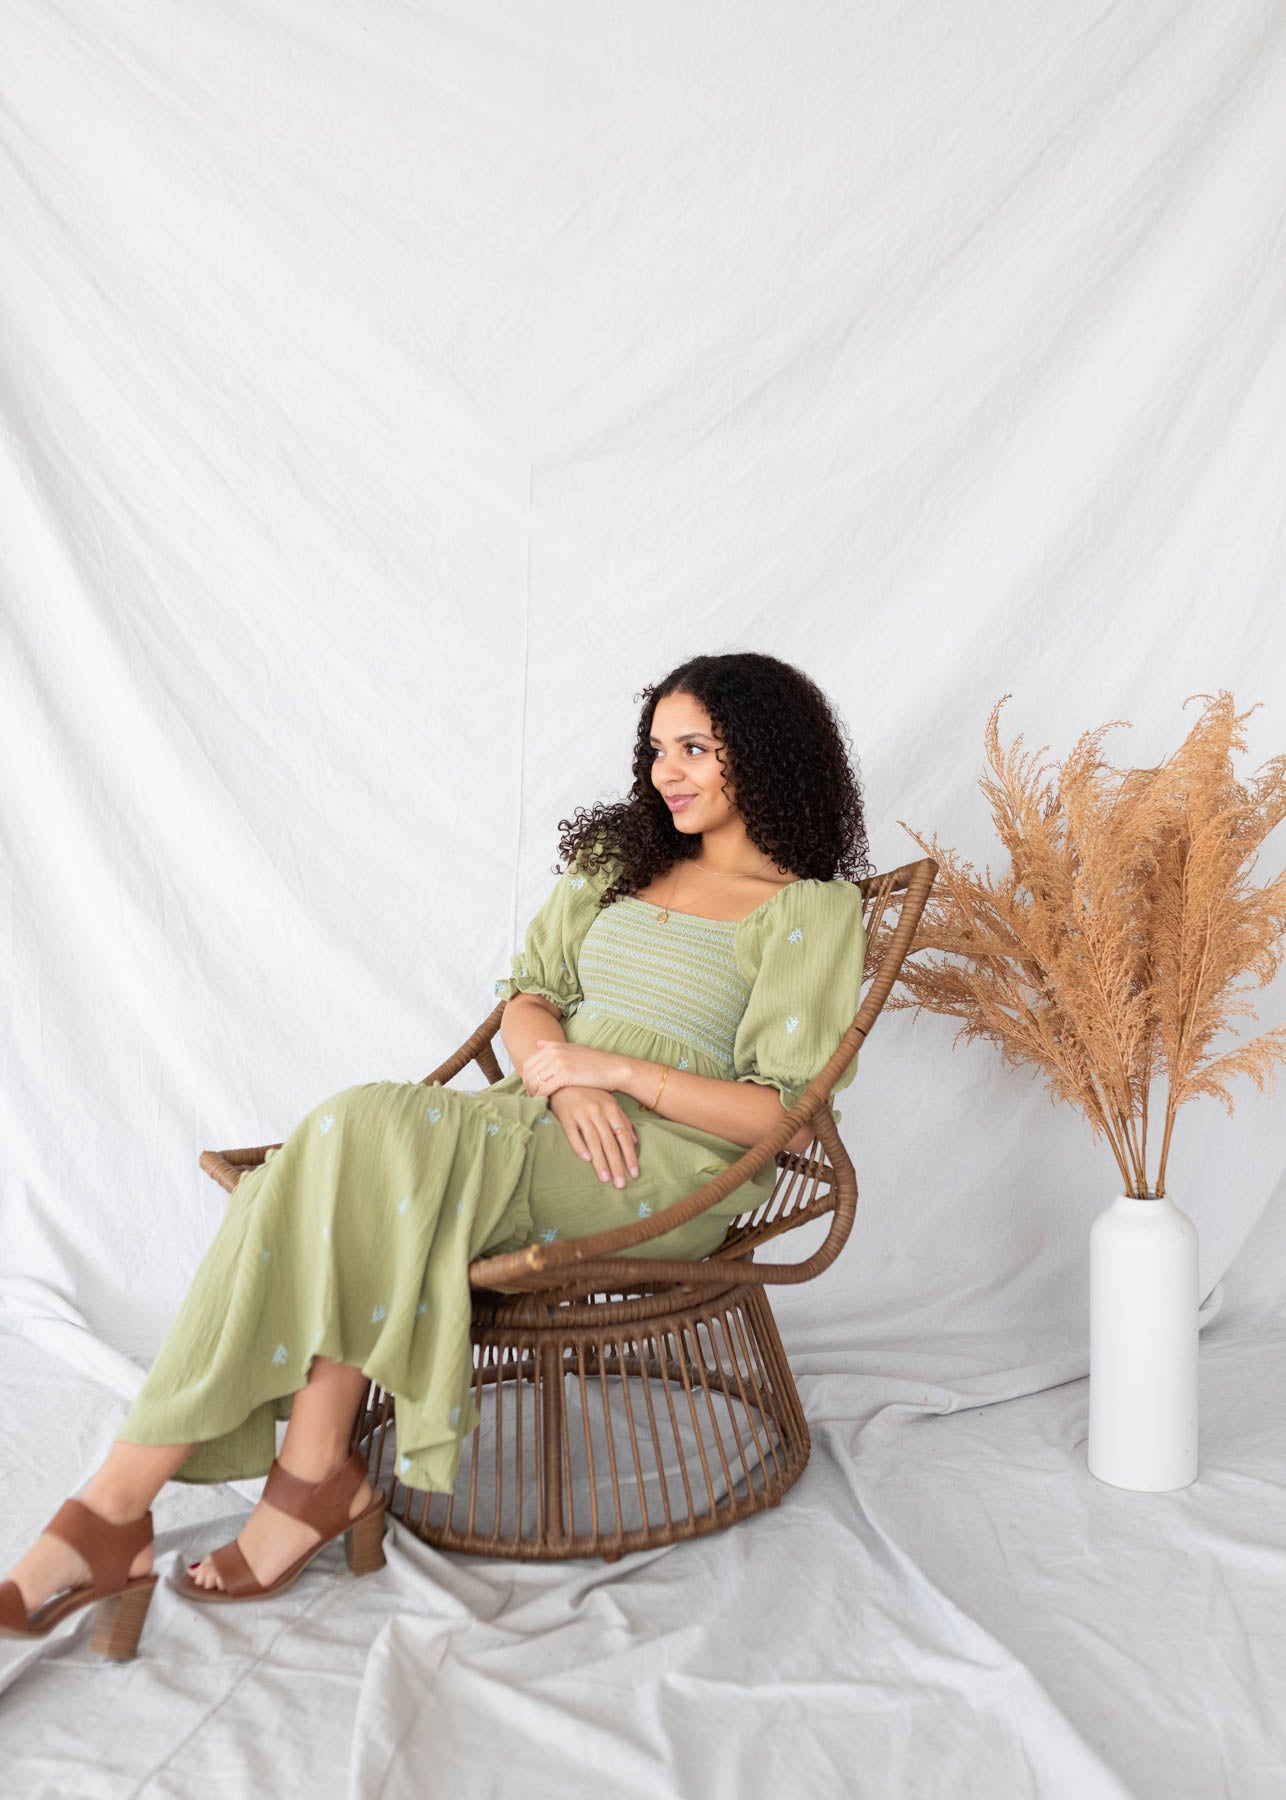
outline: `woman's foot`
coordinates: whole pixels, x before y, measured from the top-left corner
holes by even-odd
[[[89,1567],[79,1553],[60,1538],[44,1532],[7,1575],[17,1583],[29,1615],[46,1601],[69,1588],[89,1585],[91,1578]],[[75,1496],[98,1515],[112,1523],[119,1523],[142,1516],[148,1509],[122,1505],[106,1494],[95,1493],[91,1482]],[[149,1545],[135,1556],[129,1571],[131,1577],[149,1573],[153,1566],[153,1547]]]
[[[321,1533],[294,1517],[284,1513],[260,1499],[235,1541],[260,1585],[267,1586],[311,1547],[320,1541]],[[194,1583],[207,1588],[220,1589],[224,1586],[208,1555],[198,1563],[189,1563],[187,1572]],[[363,1481],[349,1506],[349,1517],[355,1517],[370,1505],[375,1495],[370,1481]],[[324,1474],[305,1478],[323,1480]]]

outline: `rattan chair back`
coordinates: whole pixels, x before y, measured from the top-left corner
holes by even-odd
[[[927,857],[861,881],[867,947],[859,1009],[830,1058],[782,1120],[726,1171],[674,1205],[617,1229],[476,1260],[472,1265],[474,1392],[483,1420],[465,1447],[454,1492],[431,1495],[398,1482],[395,1471],[396,1418],[393,1396],[369,1385],[352,1431],[395,1517],[439,1548],[532,1559],[593,1555],[607,1558],[715,1530],[779,1501],[807,1464],[810,1442],[806,1420],[764,1288],[809,1280],[832,1264],[851,1232],[858,1197],[855,1171],[830,1111],[833,1086],[868,1038],[913,943],[938,867]],[[733,1223],[717,1249],[700,1261],[630,1256],[639,1245],[697,1216],[775,1159],[779,1174],[769,1197]],[[447,1083],[475,1063],[488,1084],[503,1078],[494,1045],[506,1002],[500,1001],[466,1041],[422,1081]],[[796,1262],[755,1262],[758,1247],[827,1214],[830,1228],[814,1253]],[[227,1191],[275,1145],[200,1154],[200,1166]],[[805,1151],[784,1148],[804,1124],[813,1134]]]

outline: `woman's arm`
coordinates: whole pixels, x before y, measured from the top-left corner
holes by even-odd
[[[706,1130],[749,1148],[783,1118],[783,1103],[776,1088],[753,1082],[723,1079],[671,1068],[658,1102],[656,1097],[665,1064],[641,1058],[620,1057],[619,1080],[613,1081],[613,1089],[625,1092],[649,1108],[655,1103],[658,1116]],[[787,1143],[787,1150],[804,1152],[812,1140],[811,1128],[803,1125]]]
[[[777,1089],[763,1084],[704,1076],[671,1067],[656,1109],[658,1116],[700,1128],[749,1148],[782,1118],[783,1104]],[[541,1038],[547,1044],[565,1043],[560,1010],[543,997],[518,992],[506,1004],[501,1021],[501,1038],[519,1074]],[[648,1059],[621,1056],[611,1058],[611,1078],[601,1082],[607,1091],[627,1093],[649,1108],[653,1105],[665,1064]],[[787,1150],[805,1152],[813,1138],[810,1127],[802,1126],[786,1144]],[[580,1052],[602,1058],[601,1052]]]
[[[516,1073],[520,1074],[527,1057],[535,1047],[537,1036],[552,1041],[566,1040],[561,1028],[561,1010],[543,997],[519,992],[511,997],[506,1004],[501,1017],[500,1034]]]

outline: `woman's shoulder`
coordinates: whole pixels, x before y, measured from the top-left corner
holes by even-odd
[[[781,915],[824,915],[842,917],[861,911],[864,899],[863,891],[858,885],[843,878],[822,879],[812,878],[799,878],[785,884],[738,923],[745,925],[757,920],[774,924]]]
[[[861,928],[864,897],[861,887],[843,878],[824,879],[800,878],[788,883],[737,923],[736,942],[737,955],[744,968],[756,969],[768,945],[778,942],[801,944],[806,929],[821,929],[839,934]]]

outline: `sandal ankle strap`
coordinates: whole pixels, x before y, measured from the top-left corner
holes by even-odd
[[[139,1518],[117,1523],[108,1520],[73,1496],[65,1500],[44,1530],[68,1543],[84,1560],[90,1569],[92,1587],[96,1595],[118,1592],[127,1583],[130,1566],[137,1555],[153,1543],[153,1523],[150,1509]]]
[[[288,1471],[274,1458],[261,1496],[266,1502],[281,1511],[299,1519],[327,1537],[347,1521],[350,1502],[368,1476],[366,1460],[359,1451],[353,1451],[340,1468],[319,1482],[309,1482]]]

